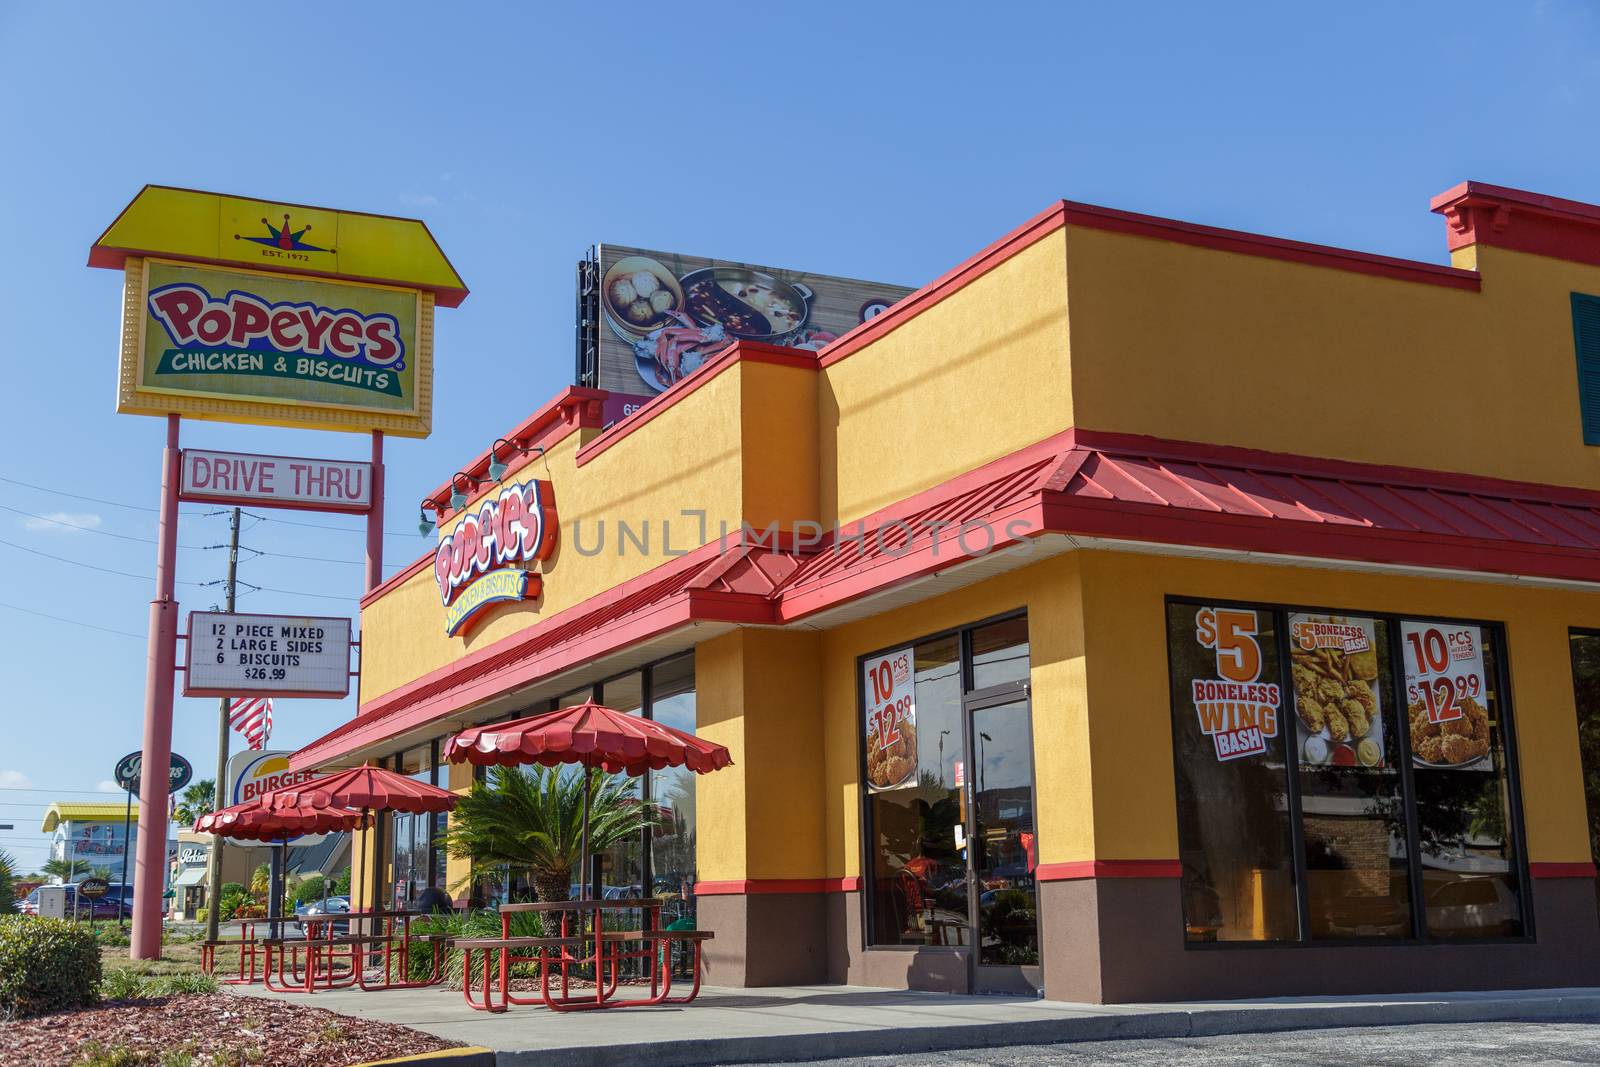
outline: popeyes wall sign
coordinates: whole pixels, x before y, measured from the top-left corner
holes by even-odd
[[[1261,681],[1263,662],[1258,613],[1252,610],[1203,606],[1196,612],[1194,635],[1200,647],[1214,651],[1216,677],[1190,679],[1191,699],[1201,732],[1213,739],[1217,760],[1224,761],[1266,753],[1269,741],[1278,735],[1281,688],[1278,683]]]
[[[505,486],[463,516],[437,546],[433,572],[445,610],[446,633],[452,636],[465,633],[492,605],[535,599],[542,591],[542,576],[529,570],[527,564],[548,560],[556,548],[558,524],[550,482],[532,480]]]

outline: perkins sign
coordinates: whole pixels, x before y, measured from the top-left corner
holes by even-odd
[[[462,516],[453,529],[441,539],[435,555],[434,573],[446,614],[446,634],[455,635],[490,604],[520,601],[540,595],[542,580],[518,564],[549,559],[556,545],[557,521],[550,483],[536,480],[508,485]]]

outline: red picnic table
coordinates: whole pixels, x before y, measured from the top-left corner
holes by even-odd
[[[501,937],[452,939],[448,945],[463,952],[463,996],[475,1010],[501,1013],[511,1005],[541,1005],[559,1012],[691,1003],[698,994],[701,976],[701,945],[713,936],[710,932],[660,929],[660,899],[611,899],[501,904]],[[649,960],[651,995],[647,998],[616,998],[622,960]],[[676,943],[693,945],[693,984],[687,996],[672,997],[671,948]],[[511,937],[510,927],[512,915],[529,912],[560,916],[557,934],[543,937]],[[540,996],[520,997],[511,991],[511,966],[518,963],[537,963],[540,971]],[[605,929],[604,913],[642,911],[645,922],[640,929]],[[571,988],[574,969],[591,966],[594,992],[574,995]],[[472,955],[482,954],[481,979],[474,977]],[[559,995],[552,990],[552,972],[559,976]],[[474,985],[478,985],[482,999],[474,1000]],[[494,961],[496,951],[500,954],[497,976]],[[497,986],[499,1003],[495,1004],[494,991]]]
[[[444,979],[444,934],[413,934],[410,921],[430,916],[429,912],[397,910],[363,910],[301,920],[305,936],[263,939],[265,953],[264,984],[271,991],[313,993],[318,989],[338,989],[356,985],[366,991],[434,986]],[[429,975],[420,981],[409,978],[413,946],[428,945],[431,952]],[[351,925],[343,936],[334,933],[334,923],[361,923],[370,927],[366,933],[357,933]],[[367,969],[381,959],[381,979],[368,980]]]

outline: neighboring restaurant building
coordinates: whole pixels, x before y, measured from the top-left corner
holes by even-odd
[[[1600,208],[1469,182],[1435,198],[1453,264],[1448,268],[1062,202],[818,353],[740,342],[618,424],[601,426],[604,392],[569,387],[515,428],[484,427],[485,449],[424,501],[446,539],[363,599],[360,714],[294,754],[295,770],[374,761],[461,790],[473,772],[438,764],[439,743],[459,728],[590,698],[663,720],[728,746],[735,765],[701,779],[665,771],[639,784],[666,824],[603,858],[601,891],[663,895],[711,931],[708,981],[729,986],[826,982],[955,990],[1039,989],[1056,1000],[1106,1001],[1600,984],[1600,935],[1586,778],[1579,733],[1600,740],[1600,318]],[[396,816],[355,843],[356,893],[401,902],[431,883],[478,904],[525,890],[495,871],[469,872],[433,845],[440,818]]]

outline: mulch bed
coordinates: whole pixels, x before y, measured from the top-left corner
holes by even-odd
[[[134,1063],[158,1065],[162,1055],[176,1049],[189,1048],[197,1064],[206,1064],[215,1053],[224,1053],[224,1062],[289,1067],[346,1067],[350,1064],[455,1047],[459,1044],[404,1027],[336,1014],[323,1009],[219,993],[104,1003],[92,1009],[62,1012],[0,1025],[0,1063],[45,1067],[67,1067],[82,1060],[84,1047],[95,1040],[108,1051],[121,1045],[145,1056]]]

